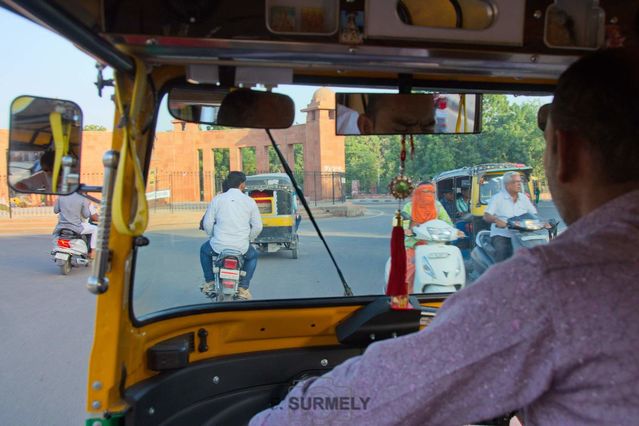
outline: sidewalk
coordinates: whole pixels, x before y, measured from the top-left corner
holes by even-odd
[[[57,215],[40,213],[39,215],[14,215],[10,220],[8,216],[0,216],[0,236],[25,235],[44,235],[51,234],[57,223]],[[204,210],[171,210],[167,208],[154,210],[150,208],[148,231],[174,229],[198,229]],[[350,203],[334,203],[330,202],[318,202],[316,207],[314,202],[310,202],[309,206],[315,218],[323,218],[336,216],[345,217],[360,216],[364,214],[365,208],[358,206],[354,206]],[[307,215],[300,205],[302,217],[306,219]]]

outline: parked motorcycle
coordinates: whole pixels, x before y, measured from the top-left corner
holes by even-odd
[[[459,231],[442,220],[436,219],[412,228],[416,238],[426,244],[418,244],[415,248],[415,266],[414,291],[424,293],[451,293],[461,290],[466,284],[466,273],[463,258],[460,249],[451,243],[459,238]],[[390,271],[390,257],[386,263],[385,274],[387,284]]]
[[[213,270],[215,277],[215,287],[209,290],[203,289],[205,295],[215,301],[220,302],[234,300],[238,300],[238,288],[242,277],[246,275],[245,271],[243,270],[244,258],[241,252],[233,250],[224,250],[213,260]]]
[[[51,253],[53,260],[60,268],[61,274],[68,275],[73,267],[84,266],[88,266],[90,262],[88,251],[88,243],[85,235],[80,234],[71,230],[63,228],[58,231],[54,236],[53,243],[53,247]]]
[[[513,253],[522,248],[530,248],[539,245],[547,244],[552,239],[556,237],[558,224],[559,222],[553,219],[547,222],[541,220],[538,216],[528,213],[511,218],[507,220],[507,227],[512,233],[511,242],[513,246]],[[469,273],[469,278],[471,281],[478,278],[490,267],[496,263],[495,258],[495,254],[496,250],[492,244],[489,230],[483,230],[478,233],[476,239],[476,246],[471,253],[471,269]],[[546,224],[551,225],[546,228]]]

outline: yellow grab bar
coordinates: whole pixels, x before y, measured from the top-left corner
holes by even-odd
[[[122,86],[118,84],[118,79],[116,75],[116,106],[121,116],[124,120],[123,131],[123,139],[115,181],[113,197],[113,223],[118,232],[125,235],[138,236],[144,232],[148,223],[148,210],[145,185],[141,167],[137,152],[137,141],[140,136],[137,127],[137,120],[140,113],[142,102],[146,87],[146,65],[140,60],[136,58],[136,71],[132,98],[130,107],[128,111],[124,108],[120,91]],[[123,200],[124,194],[126,171],[128,161],[132,161],[134,170],[134,194],[137,200],[135,213],[132,221],[124,210],[124,204]]]

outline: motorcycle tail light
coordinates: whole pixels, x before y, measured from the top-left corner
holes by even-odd
[[[235,284],[235,282],[231,280],[223,280],[222,283],[223,287],[228,288],[234,288]]]
[[[224,260],[224,268],[231,269],[236,269],[238,265],[238,261],[235,259],[228,258]]]
[[[70,240],[64,239],[58,239],[57,241],[57,245],[62,248],[66,248],[69,249],[71,248],[70,244]]]

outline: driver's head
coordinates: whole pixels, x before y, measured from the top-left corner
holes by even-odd
[[[639,175],[636,170],[639,159],[639,90],[639,52],[634,48],[602,49],[580,59],[571,65],[560,77],[552,104],[540,111],[539,124],[543,129],[546,142],[544,161],[548,183],[553,199],[566,223],[571,223],[590,210],[574,208],[586,204],[595,207],[619,195],[639,187]]]
[[[245,187],[246,177],[244,173],[240,171],[231,171],[228,175],[225,181],[227,189],[235,188],[243,191]]]
[[[39,161],[42,171],[48,174],[52,174],[53,170],[53,166],[55,157],[55,152],[51,150],[46,150],[40,158]]]
[[[435,111],[433,95],[429,94],[370,94],[366,108],[366,113],[360,117],[359,124],[361,134],[406,134],[433,133],[435,125]]]

